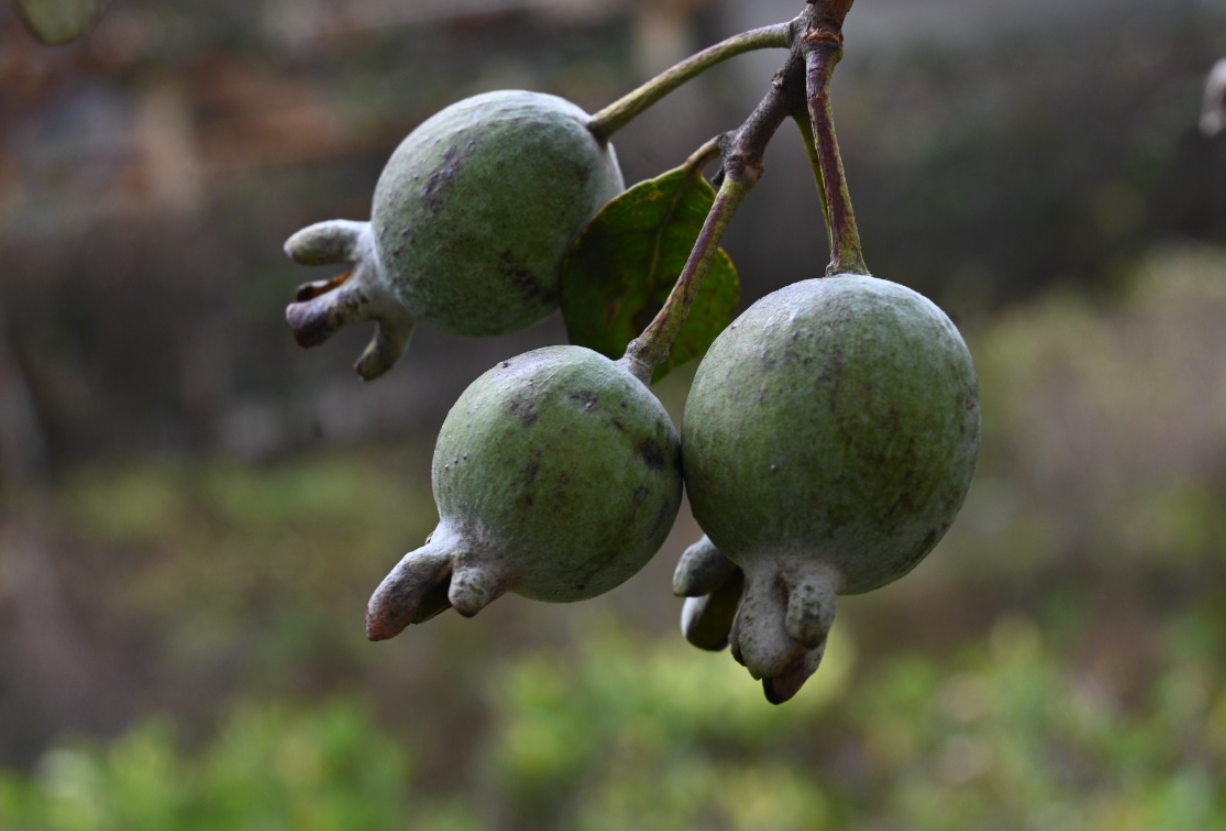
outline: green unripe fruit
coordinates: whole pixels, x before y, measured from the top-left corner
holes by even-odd
[[[393,153],[376,186],[370,223],[334,220],[300,230],[285,244],[290,257],[305,264],[351,261],[355,269],[344,278],[304,286],[286,314],[301,345],[314,346],[354,319],[376,319],[381,330],[356,369],[366,379],[385,372],[404,353],[413,324],[419,320],[456,336],[505,335],[543,319],[558,307],[561,266],[570,243],[600,208],[625,188],[612,146],[595,138],[588,126],[590,117],[580,108],[556,96],[520,91],[501,91],[474,96],[442,110],[415,129]]]
[[[392,286],[415,316],[451,334],[480,336],[505,334],[536,322],[558,308],[560,268],[569,244],[601,207],[625,188],[612,148],[598,142],[587,128],[587,113],[558,97],[527,92],[498,92],[473,97],[443,110],[416,129],[393,154],[375,189],[372,218],[379,253]]]
[[[685,481],[694,514],[709,539],[685,555],[674,586],[685,595],[709,595],[720,582],[701,575],[720,572],[713,563],[721,555],[744,571],[745,587],[731,632],[733,651],[755,677],[765,679],[771,700],[788,698],[815,668],[834,614],[835,595],[870,591],[902,576],[930,552],[953,522],[972,480],[979,442],[978,386],[969,351],[953,324],[937,306],[910,289],[868,276],[847,274],[795,283],[758,301],[717,338],[698,369],[685,409],[682,434],[686,463]],[[703,609],[692,606],[686,612],[692,628]]]
[[[657,551],[670,530],[681,501],[680,440],[663,406],[627,365],[578,346],[556,346],[535,350],[499,364],[474,381],[457,401],[441,428],[434,455],[432,479],[440,520],[425,546],[405,556],[373,595],[368,612],[368,633],[372,639],[389,638],[411,623],[423,621],[450,606],[469,616],[506,591],[548,602],[574,602],[607,592],[637,572]]]

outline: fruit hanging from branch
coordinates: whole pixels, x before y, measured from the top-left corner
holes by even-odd
[[[868,592],[903,576],[928,554],[952,524],[970,486],[979,442],[978,388],[969,352],[955,327],[938,307],[908,288],[866,275],[844,274],[794,283],[757,301],[718,338],[700,364],[686,404],[682,436],[686,465],[686,485],[694,515],[709,541],[690,550],[677,569],[675,590],[699,597],[715,592],[732,574],[711,561],[723,556],[744,571],[744,592],[732,620],[724,613],[733,655],[764,683],[771,700],[786,700],[816,667],[835,615],[835,595]],[[691,627],[703,638],[699,621],[710,627],[713,610],[696,616],[691,600]]]
[[[357,370],[368,379],[394,365],[419,319],[461,336],[498,334],[529,325],[561,303],[573,345],[542,348],[502,362],[472,383],[450,412],[438,438],[431,474],[440,523],[423,546],[403,557],[375,591],[367,608],[367,635],[380,641],[452,607],[469,617],[508,591],[552,603],[587,599],[622,584],[655,554],[673,524],[684,485],[704,536],[683,554],[674,576],[686,639],[705,650],[730,647],[775,704],[793,697],[819,665],[840,595],[871,591],[903,576],[930,553],[953,522],[971,484],[979,445],[979,400],[973,360],[953,322],[928,298],[868,273],[834,130],[829,81],[843,51],[842,24],[852,0],[813,0],[795,20],[738,35],[704,50],[591,116],[556,98],[530,93],[495,93],[463,101],[422,125],[395,153],[376,190],[371,223],[332,220],[292,236],[286,248],[299,263],[352,262],[349,275],[303,287],[287,314],[300,344],[313,345],[353,320],[374,319],[380,328]],[[828,228],[831,258],[823,276],[811,276],[760,299],[733,322],[737,274],[718,245],[729,222],[763,173],[764,151],[784,120],[800,127]],[[608,139],[672,90],[728,57],[757,48],[787,48],[788,56],[757,107],[740,126],[705,143],[680,167],[625,192]],[[704,352],[685,406],[680,437],[648,385],[674,365]],[[718,158],[717,191],[703,176]]]
[[[377,589],[368,607],[367,632],[374,641],[392,637],[410,623],[420,623],[450,606],[470,617],[507,591],[547,602],[573,602],[605,593],[633,575],[656,553],[672,526],[682,498],[680,440],[664,408],[626,362],[617,362],[579,346],[552,346],[505,360],[474,381],[458,400],[442,426],[433,455],[432,482],[441,520],[423,547],[405,556]]]
[[[559,271],[570,242],[603,205],[624,189],[613,146],[593,136],[586,112],[558,97],[533,92],[502,91],[477,95],[444,109],[412,131],[391,156],[375,188],[370,223],[335,219],[310,226],[291,236],[285,247],[289,257],[302,264],[349,263],[353,267],[344,277],[304,285],[285,314],[298,342],[307,347],[320,344],[345,325],[364,319],[377,322],[377,334],[354,368],[363,379],[374,379],[392,367],[406,351],[413,327],[419,320],[451,334],[473,336],[501,335],[527,327],[555,311],[559,302]]]
[[[745,51],[787,45],[789,28],[785,23],[735,36],[700,52],[593,115],[557,96],[527,91],[497,91],[474,96],[447,107],[414,129],[392,154],[376,185],[370,221],[328,220],[301,229],[285,242],[287,256],[303,265],[349,264],[344,275],[301,285],[285,314],[298,344],[306,348],[318,345],[349,324],[369,320],[376,323],[376,334],[354,366],[364,380],[376,379],[401,360],[418,321],[461,337],[503,335],[532,325],[558,309],[563,263],[574,240],[597,212],[625,188],[610,137],[677,87],[707,69]]]
[[[686,406],[683,429],[687,489],[696,519],[707,535],[685,552],[674,575],[674,592],[688,598],[682,611],[682,632],[698,647],[718,650],[731,643],[733,655],[763,684],[767,699],[778,704],[794,696],[820,663],[836,609],[836,596],[874,590],[904,575],[934,548],[957,516],[973,477],[979,445],[979,388],[970,354],[955,326],[935,304],[908,288],[870,276],[866,267],[835,133],[828,86],[842,52],[841,17],[818,16],[806,30],[803,46],[809,119],[801,131],[814,140],[812,158],[828,221],[832,258],[825,277],[797,282],[757,301],[719,336],[700,364]]]

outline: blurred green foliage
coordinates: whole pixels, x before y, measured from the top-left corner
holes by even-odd
[[[363,609],[371,586],[409,549],[418,546],[437,520],[428,482],[418,474],[430,464],[424,451],[409,447],[392,453],[384,449],[321,454],[263,466],[242,465],[224,460],[168,461],[80,470],[62,488],[61,513],[75,540],[74,568],[78,570],[85,609],[106,616],[109,626],[132,630],[148,660],[189,687],[227,668],[242,673],[249,688],[286,691],[310,680],[318,666],[330,664],[339,672],[362,660],[355,646],[365,643]]]
[[[411,792],[410,759],[397,742],[382,734],[369,716],[352,703],[330,703],[309,711],[245,705],[236,708],[211,743],[196,752],[184,752],[169,721],[154,720],[137,728],[109,746],[70,745],[48,752],[31,778],[0,777],[0,826],[13,831],[217,831],[252,831],[281,828],[308,831],[405,828],[405,817],[413,816],[412,828],[428,831],[466,831],[479,827],[462,809],[427,800]]]
[[[1121,700],[1102,667],[1060,653],[1061,644],[1028,619],[1005,619],[995,625],[983,643],[970,646],[947,664],[934,664],[918,654],[901,654],[882,665],[851,706],[853,721],[864,737],[865,761],[877,778],[880,806],[875,810],[890,819],[883,827],[914,829],[1111,829],[1226,829],[1226,793],[1220,786],[1226,771],[1226,677],[1217,656],[1224,647],[1219,621],[1177,615],[1162,634],[1167,642],[1134,701]],[[1190,654],[1179,646],[1189,633],[1178,630],[1190,626],[1214,647]]]
[[[1226,574],[1226,401],[1226,257],[1214,249],[1184,248],[1159,249],[1124,272],[1117,297],[1061,292],[997,317],[971,345],[981,378],[984,430],[983,462],[970,500],[971,532],[993,555],[982,560],[986,569],[1015,568],[1031,573],[1080,566],[1126,575],[1125,566],[1145,572]]]
[[[752,683],[730,659],[697,652],[680,639],[646,640],[605,625],[587,633],[578,656],[566,662],[544,653],[511,664],[493,702],[497,721],[488,760],[498,774],[499,800],[509,806],[507,827],[527,829],[717,828],[741,831],[765,827],[782,831],[812,828],[828,811],[825,797],[805,773],[801,748],[788,739],[799,724],[811,725],[847,687],[852,649],[840,636],[832,646],[822,672],[791,709],[767,707],[759,684]]]
[[[451,772],[466,779],[459,795],[441,796],[413,786],[410,765],[430,762],[422,749],[407,750],[353,701],[319,704],[314,709],[238,706],[204,748],[184,750],[166,720],[153,720],[107,746],[73,743],[48,752],[32,776],[0,775],[0,826],[15,831],[142,831],[146,829],[516,829],[704,829],[736,831],[853,827],[945,831],[1036,828],[1077,831],[1211,831],[1226,828],[1226,672],[1217,658],[1226,647],[1219,622],[1192,614],[1173,617],[1160,634],[1167,646],[1136,701],[1120,700],[1094,666],[1072,659],[1029,618],[1003,619],[982,640],[941,660],[905,649],[851,679],[853,649],[845,636],[833,643],[827,665],[792,706],[771,709],[730,660],[598,623],[572,664],[545,653],[508,663],[491,689],[493,721],[476,770]]]

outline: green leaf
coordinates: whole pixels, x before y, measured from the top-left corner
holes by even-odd
[[[102,15],[109,0],[14,0],[14,5],[31,33],[44,45],[58,45],[70,42],[92,29]]]
[[[562,268],[561,311],[571,340],[614,359],[622,357],[629,342],[642,332],[661,308],[681,272],[715,198],[715,191],[696,168],[681,167],[636,185],[607,204],[576,239]],[[657,381],[671,370],[702,354],[733,319],[739,297],[739,280],[731,258],[721,249],[715,256],[672,347],[669,359],[655,369],[653,381]]]

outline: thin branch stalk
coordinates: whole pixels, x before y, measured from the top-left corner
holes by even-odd
[[[590,130],[600,140],[606,140],[648,108],[679,87],[716,65],[745,52],[768,48],[787,48],[791,46],[791,22],[758,28],[733,36],[701,51],[672,67],[593,115],[588,124]]]
[[[830,231],[832,259],[827,269],[827,275],[845,273],[868,274],[842,161],[838,148],[829,93],[832,73],[843,54],[842,17],[851,6],[850,0],[833,0],[819,3],[814,7],[813,19],[801,42],[805,60],[809,115],[813,129],[818,166],[825,192],[828,226]]]

